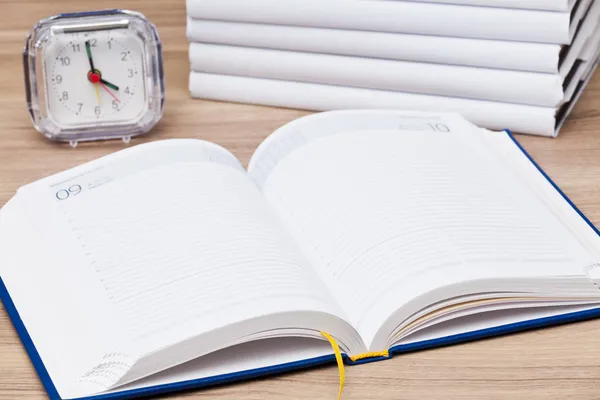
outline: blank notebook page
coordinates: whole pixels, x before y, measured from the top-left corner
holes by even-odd
[[[335,305],[324,287],[319,286],[319,278],[308,266],[271,213],[260,192],[244,172],[216,163],[206,162],[168,165],[139,172],[62,202],[58,206],[89,263],[83,267],[91,269],[129,332],[131,338],[145,353],[229,324],[265,314],[294,310],[317,310],[336,313]]]
[[[525,277],[581,273],[590,260],[589,254],[553,216],[541,200],[535,196],[492,150],[474,136],[480,133],[400,132],[377,131],[342,134],[315,140],[302,146],[278,163],[266,181],[264,191],[266,197],[334,294],[367,344],[386,319],[403,304],[437,287],[471,279]]]

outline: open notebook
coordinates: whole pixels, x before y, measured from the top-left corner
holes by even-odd
[[[509,133],[478,129],[457,115],[379,111],[339,111],[312,115],[283,126],[260,145],[246,170],[229,151],[201,140],[167,140],[136,146],[22,187],[0,212],[0,296],[51,398],[119,399],[207,386],[334,362],[334,352],[322,333],[335,337],[347,364],[384,360],[393,354],[599,316],[600,242],[597,231],[531,160]]]

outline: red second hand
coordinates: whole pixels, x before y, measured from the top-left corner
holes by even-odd
[[[120,103],[120,101],[105,85],[100,82],[97,83],[107,92],[118,102]]]

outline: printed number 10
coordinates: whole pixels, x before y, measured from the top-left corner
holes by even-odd
[[[432,123],[427,124],[435,131],[438,132],[442,132],[446,133],[450,132],[450,128],[446,125],[441,123],[436,123],[434,124]]]

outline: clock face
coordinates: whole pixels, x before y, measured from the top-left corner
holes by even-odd
[[[140,38],[132,31],[125,29],[105,30],[59,34],[52,37],[43,50],[44,75],[48,116],[58,127],[77,127],[134,123],[148,110],[146,75],[144,68],[144,47]]]

